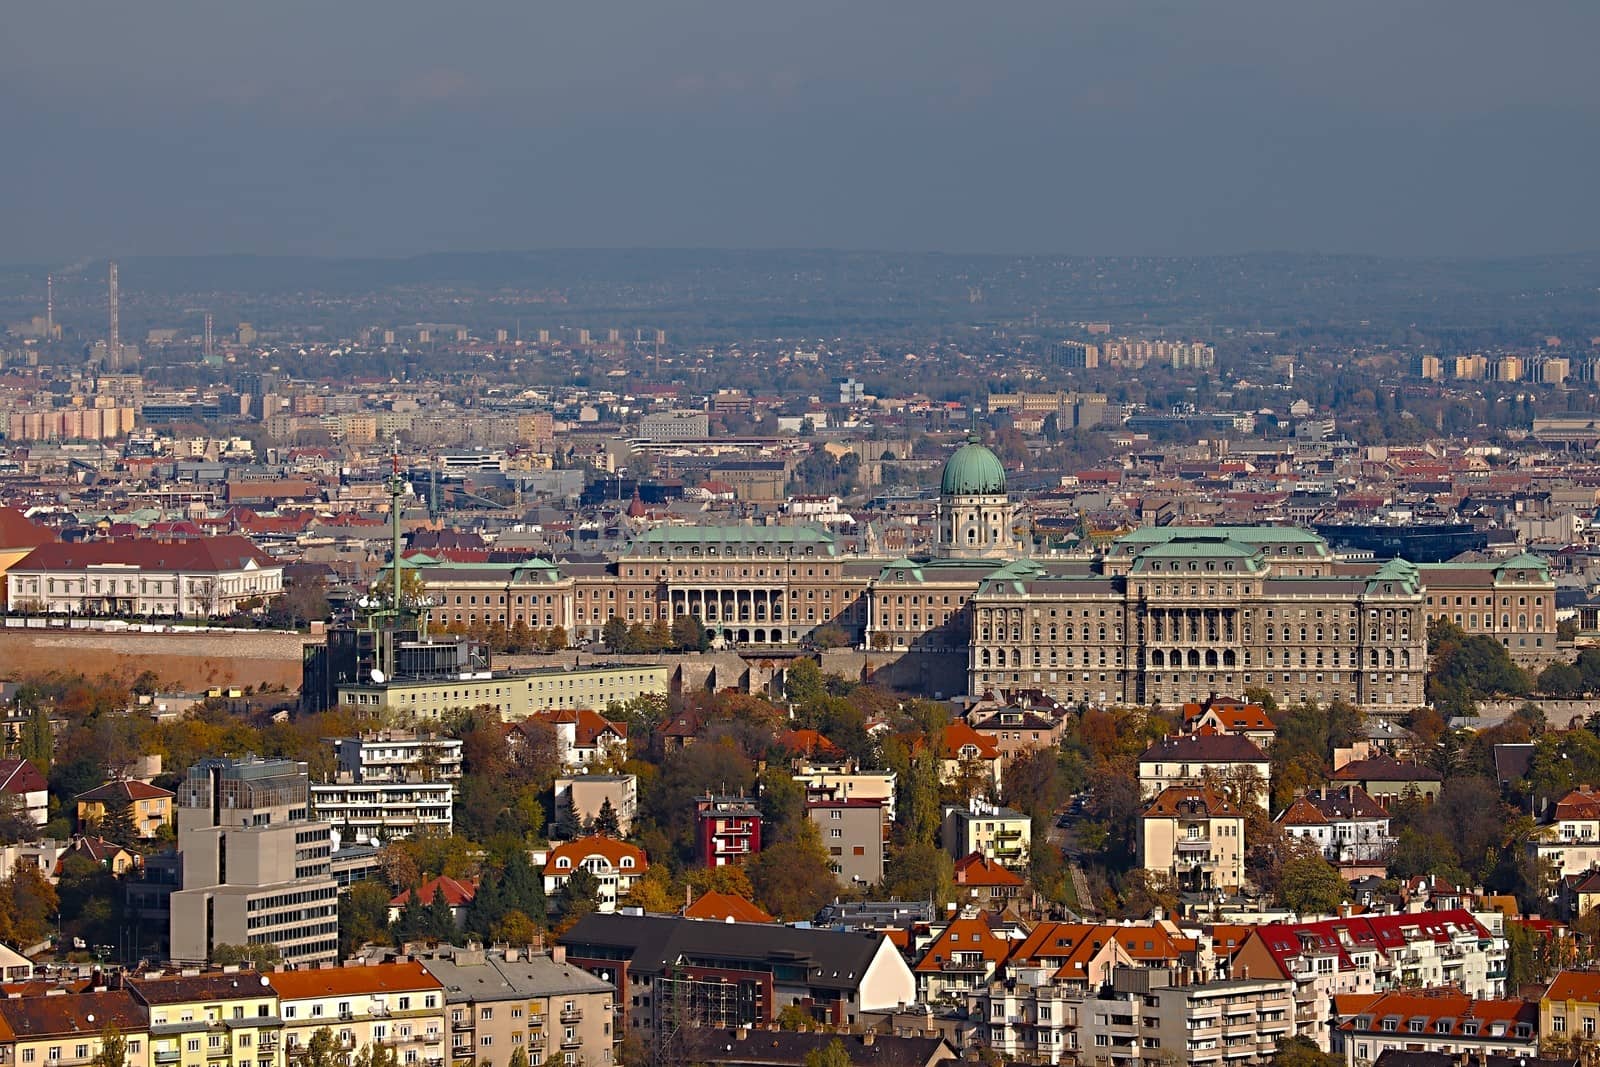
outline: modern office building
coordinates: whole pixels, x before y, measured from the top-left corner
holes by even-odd
[[[312,964],[337,960],[337,888],[331,872],[332,827],[311,817],[309,775],[305,763],[247,757],[206,759],[192,767],[178,790],[177,825],[181,888],[170,895],[170,956],[181,962],[206,962],[219,944],[276,946],[285,962]]]

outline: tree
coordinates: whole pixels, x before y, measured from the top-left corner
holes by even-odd
[[[1342,1067],[1344,1062],[1342,1057],[1321,1051],[1313,1040],[1307,1037],[1297,1036],[1280,1039],[1271,1061],[1272,1067]]]
[[[852,1063],[848,1049],[840,1039],[834,1038],[825,1046],[807,1052],[804,1061],[805,1067],[851,1067]]]
[[[41,775],[50,776],[55,740],[48,713],[43,706],[35,706],[21,731],[18,751],[19,757],[32,762]]]
[[[767,845],[749,862],[751,883],[762,906],[770,913],[786,920],[809,919],[833,897],[839,887],[828,852],[815,825],[808,820],[802,820],[797,831],[790,839]]]
[[[268,970],[281,959],[281,954],[277,946],[269,944],[257,944],[239,945],[220,943],[212,947],[210,962],[218,966],[227,966],[247,963],[257,970],[264,971]]]
[[[1320,856],[1303,856],[1284,862],[1280,878],[1279,894],[1285,905],[1300,914],[1332,913],[1345,898],[1347,887],[1337,870]]]
[[[390,895],[383,883],[363,880],[352,885],[347,895],[341,902],[338,910],[340,950],[341,958],[350,957],[361,945],[388,940],[388,910]]]
[[[424,928],[426,936],[431,939],[446,942],[454,940],[457,932],[452,910],[444,895],[442,884],[436,884],[434,895],[427,908],[424,920]]]
[[[929,900],[941,907],[955,897],[953,862],[950,854],[931,840],[915,841],[892,850],[883,881],[883,895],[904,900]]]
[[[399,1051],[393,1046],[381,1043],[367,1043],[361,1047],[354,1058],[352,1067],[399,1067]]]
[[[104,805],[104,813],[96,829],[97,834],[106,840],[122,845],[132,845],[138,837],[134,821],[132,803],[126,796],[117,796],[107,800]]]
[[[598,910],[600,885],[597,877],[586,869],[578,868],[571,873],[556,893],[553,903],[562,920],[562,928],[568,928],[585,916]]]
[[[108,1025],[101,1031],[100,1048],[90,1061],[90,1067],[125,1067],[127,1046],[121,1031],[113,1025]]]
[[[509,1061],[508,1067],[530,1067],[527,1055],[523,1047],[518,1046],[514,1049]]]
[[[330,1027],[321,1027],[313,1033],[298,1061],[299,1067],[344,1067],[344,1059],[339,1042]]]
[[[601,636],[602,641],[608,650],[615,653],[627,653],[633,651],[633,646],[630,640],[629,626],[626,621],[619,617],[613,616],[606,620],[602,627]]]
[[[594,832],[600,834],[619,839],[622,835],[619,818],[610,798],[605,797],[594,821]]]
[[[776,1020],[780,1030],[789,1031],[809,1030],[815,1023],[816,1019],[806,1008],[799,1004],[792,1003],[785,1006],[778,1015]]]
[[[680,615],[674,618],[671,628],[671,637],[673,646],[680,651],[705,651],[709,646],[709,638],[705,627],[699,618],[691,615]]]

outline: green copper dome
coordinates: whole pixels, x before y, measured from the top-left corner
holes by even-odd
[[[957,449],[944,466],[941,483],[941,495],[988,495],[1003,494],[1006,489],[1006,476],[1001,462],[991,450],[980,443],[976,434],[971,434],[967,443]]]

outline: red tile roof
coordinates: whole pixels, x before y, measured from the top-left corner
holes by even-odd
[[[48,784],[45,778],[30,761],[22,759],[0,759],[0,792],[16,795],[32,792],[41,792],[48,790]]]
[[[446,876],[440,876],[422,884],[417,890],[419,899],[422,903],[431,905],[441,890],[445,903],[452,908],[469,906],[475,898],[477,886],[475,881],[462,881]],[[412,891],[408,889],[391,898],[390,903],[391,907],[403,907],[410,901]]]
[[[771,923],[777,920],[758,906],[742,897],[713,890],[705,893],[679,911],[686,918],[714,921],[728,921],[759,923]]]
[[[279,565],[245,537],[229,535],[220,537],[170,541],[131,539],[86,542],[73,544],[53,543],[39,546],[12,567],[12,571],[80,571],[92,566],[113,565],[133,566],[148,570],[173,570],[207,572],[241,569],[251,561],[258,567],[273,567]]]
[[[132,801],[171,798],[176,794],[139,780],[115,780],[103,784],[76,796],[77,801],[101,801],[124,800]]]
[[[336,996],[426,990],[440,990],[444,987],[418,961],[405,961],[371,965],[295,971],[275,971],[268,974],[269,984],[282,1000],[299,1000]]]
[[[551,849],[546,858],[545,873],[551,875],[566,875],[579,868],[587,858],[598,856],[605,859],[613,869],[622,870],[624,858],[631,858],[633,864],[625,869],[635,873],[642,873],[649,867],[645,852],[635,845],[603,835],[594,835],[562,843]]]
[[[1010,953],[1010,944],[993,933],[987,922],[980,918],[959,918],[952,921],[932,942],[914,969],[919,972],[939,972],[957,953],[966,954],[979,952],[991,970],[1005,960]]]
[[[1018,875],[978,852],[974,852],[954,863],[954,881],[957,886],[1022,887],[1025,881]]]

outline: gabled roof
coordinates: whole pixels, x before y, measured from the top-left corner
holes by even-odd
[[[941,971],[954,959],[956,953],[967,954],[979,952],[991,971],[1007,958],[1011,947],[1006,941],[995,935],[984,918],[955,918],[932,941],[915,967],[915,971],[924,973]]]
[[[569,724],[574,725],[574,746],[580,748],[591,748],[607,734],[626,741],[628,728],[626,723],[613,722],[591,709],[561,709],[533,713],[526,721],[538,721],[552,725]]]
[[[692,965],[698,960],[734,960],[788,967],[805,965],[807,985],[844,990],[857,990],[884,941],[883,935],[794,927],[777,924],[710,923],[674,916],[590,913],[557,939],[568,948],[569,958],[585,958],[586,952],[602,952],[611,959],[619,952],[628,952],[630,973],[645,977],[659,975],[680,964]]]
[[[54,531],[27,518],[21,511],[11,507],[0,507],[0,549],[11,549],[32,548],[55,541],[56,537]]]
[[[1389,819],[1389,814],[1358,785],[1351,784],[1337,789],[1331,788],[1309,792],[1297,798],[1275,821],[1282,825],[1301,826],[1330,824],[1336,822]]]
[[[256,996],[269,998],[274,994],[261,983],[262,975],[250,970],[240,970],[231,973],[215,972],[193,975],[174,974],[153,978],[127,976],[126,985],[142,1003],[150,1006]]]
[[[1600,1004],[1600,972],[1562,971],[1552,980],[1542,999],[1551,1002],[1560,1002],[1573,1001]]]
[[[1505,1036],[1511,1036],[1514,1026],[1521,1024],[1531,1027],[1531,1036],[1537,1034],[1539,1007],[1537,1003],[1520,1000],[1505,1000],[1474,998],[1450,989],[1431,989],[1423,992],[1403,991],[1388,992],[1358,1007],[1340,1027],[1346,1031],[1379,1030],[1386,1019],[1395,1021],[1399,1032],[1407,1032],[1412,1021],[1422,1020],[1422,1032],[1435,1041],[1440,1037],[1465,1036],[1464,1025],[1476,1023],[1476,1036],[1489,1036],[1490,1027],[1499,1024],[1505,1028]],[[1337,998],[1340,1008],[1346,1007],[1344,998]]]
[[[1025,881],[1018,875],[979,852],[973,852],[954,863],[954,881],[957,886],[1022,887]]]
[[[1154,798],[1142,813],[1142,818],[1219,818],[1242,817],[1240,809],[1226,797],[1208,788],[1187,786],[1169,786]]]
[[[679,914],[687,918],[715,921],[728,921],[756,923],[773,923],[776,919],[752,902],[738,895],[713,890],[704,893],[680,910]]]
[[[45,778],[30,761],[23,759],[0,759],[0,792],[17,795],[33,792],[42,792],[48,790],[48,784]]]
[[[1339,781],[1426,782],[1442,782],[1442,776],[1433,769],[1411,763],[1403,763],[1386,754],[1380,754],[1369,758],[1351,761],[1336,771],[1332,777]]]
[[[172,798],[175,794],[146,782],[134,779],[119,779],[105,783],[77,796],[76,801],[88,802],[124,800],[131,801]]]
[[[436,896],[442,892],[445,903],[452,908],[469,906],[475,899],[477,887],[476,882],[459,880],[441,875],[422,884],[417,890],[419,900],[424,904],[432,904]],[[410,901],[412,890],[407,889],[391,898],[390,903],[391,907],[403,907]]]
[[[1222,733],[1169,735],[1152,744],[1139,758],[1139,763],[1180,763],[1205,764],[1228,763],[1266,763],[1269,759],[1255,742],[1242,734]]]

